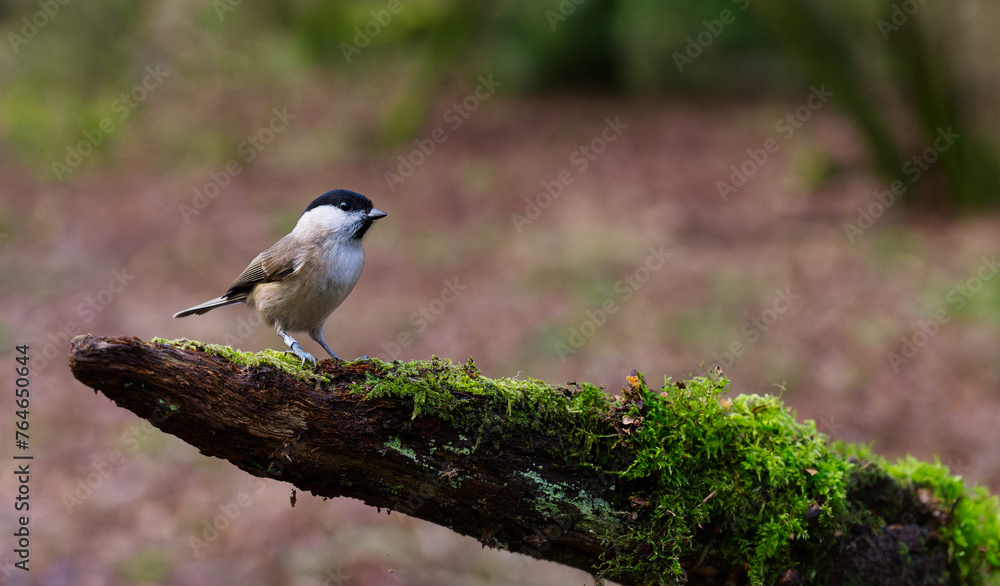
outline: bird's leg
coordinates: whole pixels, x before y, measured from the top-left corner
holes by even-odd
[[[278,335],[281,336],[284,342],[296,356],[302,360],[302,364],[304,365],[306,361],[311,361],[315,366],[317,363],[316,359],[310,354],[306,352],[297,341],[284,331],[284,329],[279,327],[277,330]]]
[[[324,348],[333,359],[337,360],[341,360],[328,346],[325,342],[323,335],[323,322],[321,324],[309,332],[310,337]]]

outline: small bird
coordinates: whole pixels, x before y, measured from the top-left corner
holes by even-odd
[[[323,194],[308,205],[291,232],[255,258],[222,296],[177,313],[172,317],[179,318],[194,314],[203,314],[213,309],[244,302],[258,312],[264,323],[273,328],[293,353],[303,361],[317,362],[288,332],[305,332],[335,359],[340,359],[324,341],[323,328],[326,320],[350,294],[361,274],[365,256],[361,241],[375,221],[388,215],[375,207],[368,198],[353,191],[338,189]]]

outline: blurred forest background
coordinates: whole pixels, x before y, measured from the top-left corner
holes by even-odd
[[[292,510],[287,485],[255,479],[152,428],[72,380],[64,359],[73,334],[187,337],[254,350],[283,345],[242,306],[177,321],[172,313],[221,293],[253,256],[288,231],[308,202],[333,187],[359,190],[390,214],[367,238],[368,264],[354,294],[327,323],[326,339],[341,356],[474,358],[486,375],[590,381],[617,393],[634,367],[652,381],[723,368],[738,392],[776,393],[832,438],[867,443],[886,456],[938,457],[958,474],[1000,491],[1000,264],[1000,165],[1000,4],[976,0],[784,0],[548,0],[541,2],[426,0],[243,3],[239,0],[156,2],[0,1],[0,357],[11,366],[16,343],[32,347],[32,572],[12,569],[10,536],[4,540],[0,584],[584,584],[586,574],[480,546],[436,526],[341,499],[327,503],[302,494]],[[16,479],[4,473],[0,493],[16,494]],[[14,528],[13,507],[2,508],[0,522]],[[5,406],[2,429],[14,430],[15,416]]]

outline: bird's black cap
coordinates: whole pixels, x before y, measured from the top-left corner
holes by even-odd
[[[350,210],[358,210],[371,211],[373,208],[373,203],[365,196],[353,191],[340,189],[327,192],[311,202],[304,211],[303,214],[319,206],[330,205],[338,207],[343,203],[350,205]]]

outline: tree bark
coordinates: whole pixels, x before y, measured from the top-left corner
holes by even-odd
[[[163,430],[198,448],[205,455],[225,459],[252,475],[280,480],[319,496],[356,498],[372,506],[402,512],[477,538],[486,546],[520,552],[592,572],[599,570],[603,557],[616,555],[607,539],[635,516],[629,505],[630,490],[616,475],[564,460],[551,452],[560,439],[534,429],[506,430],[488,426],[474,435],[430,413],[415,417],[414,401],[390,396],[370,397],[363,388],[384,374],[385,363],[363,360],[347,363],[324,359],[315,372],[329,379],[329,384],[293,376],[272,365],[245,366],[209,352],[125,337],[103,338],[80,336],[72,341],[70,364],[75,378]],[[920,546],[936,528],[928,515],[913,515],[909,524],[886,525],[880,533],[859,526],[832,555],[846,568],[858,568],[878,578],[867,583],[919,583],[896,580],[892,555],[871,556],[877,540],[890,536],[892,549],[907,543],[912,557],[923,555]],[[681,561],[690,584],[744,583],[746,576],[744,561],[718,558],[711,550],[712,535],[704,535],[705,546]],[[919,559],[927,576],[944,576],[946,560],[933,551]],[[858,497],[874,503],[888,491],[897,497],[900,486],[882,486]],[[479,396],[462,395],[463,406],[472,410],[496,408]],[[603,431],[610,435],[623,433],[621,425],[607,422]],[[797,584],[801,571],[789,571],[783,584]],[[607,574],[608,579],[637,583],[631,578]],[[920,501],[911,488],[911,503]]]

